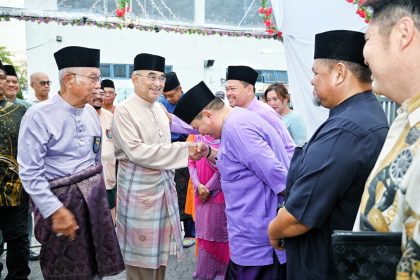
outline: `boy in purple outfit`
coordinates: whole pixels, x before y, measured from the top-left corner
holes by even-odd
[[[226,106],[223,101],[215,97],[204,83],[200,82],[182,97],[173,113],[187,123],[189,123],[203,135],[209,135],[222,141],[218,151],[208,148],[207,153],[208,158],[215,161],[220,172],[222,189],[225,195],[229,242],[231,258],[226,275],[226,279],[283,279],[285,275],[285,265],[279,265],[285,262],[285,252],[275,251],[271,248],[267,233],[269,220],[275,217],[278,203],[282,200],[281,195],[285,188],[286,179],[288,168],[280,159],[284,149],[283,142],[274,128],[258,115],[243,108]]]

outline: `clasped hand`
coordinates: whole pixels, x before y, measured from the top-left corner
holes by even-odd
[[[199,142],[200,143],[190,143],[188,147],[188,150],[190,159],[195,160],[199,160],[207,155],[208,151],[208,146],[203,143]]]

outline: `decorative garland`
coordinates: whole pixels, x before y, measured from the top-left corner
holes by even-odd
[[[273,38],[282,40],[282,32],[278,30],[274,23],[273,24],[272,15],[272,7],[268,7],[267,4],[268,0],[261,0],[261,5],[259,9],[258,10],[259,15],[262,17],[266,28],[266,33],[270,35],[268,36],[273,36]],[[365,7],[361,6],[367,1],[365,0],[345,0],[349,3],[358,5],[358,9],[356,10],[356,14],[363,18],[366,23],[370,23],[369,22],[372,16],[371,12]]]
[[[78,26],[89,26],[110,29],[133,29],[141,31],[158,32],[163,31],[190,35],[194,34],[206,36],[213,35],[232,37],[243,37],[261,39],[273,39],[273,36],[256,31],[246,31],[222,29],[212,28],[165,25],[153,23],[147,24],[142,24],[135,22],[128,23],[119,21],[115,22],[105,21],[97,21],[85,17],[74,19],[68,19],[61,17],[19,15],[10,13],[8,14],[0,14],[0,21],[9,21],[12,19],[16,19],[21,21],[36,22],[37,24],[54,22],[60,25],[67,26],[65,25]]]
[[[120,18],[123,18],[127,12],[130,12],[129,0],[118,0],[117,3],[117,9],[115,11],[116,16]]]
[[[282,40],[282,32],[278,30],[272,20],[272,7],[267,7],[267,0],[261,0],[261,6],[258,11],[259,14],[263,19],[266,29],[267,34],[274,37],[273,38]]]

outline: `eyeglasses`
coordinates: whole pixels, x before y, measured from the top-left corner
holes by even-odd
[[[136,74],[134,75],[146,77],[149,81],[153,83],[157,80],[161,83],[164,83],[166,81],[166,77],[164,76],[157,77],[156,75],[148,75]]]
[[[99,76],[90,76],[82,75],[75,73],[67,73],[69,74],[77,76],[85,77],[90,79],[92,83],[100,83],[101,77]]]
[[[39,83],[41,86],[50,85],[51,85],[52,81],[40,81]]]

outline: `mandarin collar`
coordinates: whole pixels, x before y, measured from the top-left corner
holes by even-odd
[[[366,96],[372,94],[371,90],[360,93],[358,93],[350,97],[341,103],[337,106],[331,109],[330,108],[329,116],[331,117],[341,113],[342,112],[346,110],[354,104],[352,103],[354,103],[360,100],[366,99]]]
[[[152,103],[149,102],[145,100],[136,94],[133,95],[135,100],[142,105],[149,108],[152,108],[156,102],[156,101]]]
[[[83,111],[85,107],[85,106],[81,108],[77,108],[71,105],[65,100],[64,100],[60,94],[60,92],[57,93],[59,94],[57,94],[52,97],[53,101],[57,102],[62,108],[71,113],[71,114],[76,116],[81,114]]]

